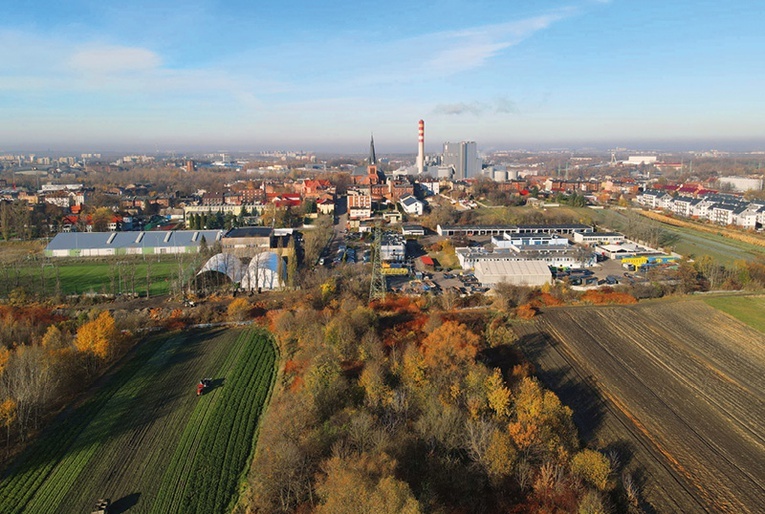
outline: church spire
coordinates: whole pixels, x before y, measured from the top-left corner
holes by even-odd
[[[373,135],[372,134],[370,144],[369,165],[372,166],[376,165],[377,163],[375,151]]]

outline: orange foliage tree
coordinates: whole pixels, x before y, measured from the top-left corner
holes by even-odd
[[[536,314],[536,309],[530,304],[527,303],[520,306],[516,309],[516,316],[521,319],[526,320],[532,319]]]
[[[453,321],[447,321],[435,330],[422,342],[421,350],[425,365],[439,373],[449,373],[466,368],[465,363],[473,362],[478,351],[480,338],[464,325]]]

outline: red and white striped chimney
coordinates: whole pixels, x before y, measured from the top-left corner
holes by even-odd
[[[422,174],[424,170],[424,120],[420,119],[418,125],[418,148],[417,163],[418,173]]]

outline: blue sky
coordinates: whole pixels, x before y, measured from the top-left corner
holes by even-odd
[[[363,152],[373,132],[379,152],[416,152],[417,119],[426,119],[426,150],[437,151],[445,140],[476,140],[483,149],[570,145],[637,146],[662,142],[722,148],[739,140],[753,149],[765,149],[765,13],[759,1],[573,0],[381,1],[227,1],[199,0],[114,2],[101,0],[45,1],[19,0],[7,3],[0,19],[0,149],[227,149],[232,150],[293,149]]]

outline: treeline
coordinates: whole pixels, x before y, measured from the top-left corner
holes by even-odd
[[[575,512],[639,511],[637,494],[631,480],[616,476],[614,465],[604,453],[580,447],[570,410],[530,374],[531,368],[513,348],[512,320],[506,312],[494,310],[451,312],[438,309],[426,299],[395,298],[369,305],[332,287],[328,280],[310,300],[268,311],[267,321],[278,342],[283,358],[282,380],[262,425],[243,512],[419,513],[424,512]]]
[[[125,351],[132,339],[128,333],[121,331],[109,311],[91,310],[73,318],[54,312],[48,307],[39,305],[11,306],[0,305],[0,424],[6,431],[6,447],[14,440],[24,441],[41,426],[41,421],[66,398],[83,389]]]
[[[425,226],[434,230],[439,225],[477,225],[536,224],[591,223],[591,215],[585,212],[572,210],[565,207],[547,210],[518,207],[515,203],[497,202],[498,207],[485,209],[458,210],[447,202],[439,200],[438,203],[433,202],[429,213],[420,218],[420,222]]]
[[[31,206],[23,201],[0,201],[0,238],[5,241],[14,240],[22,240],[26,241],[43,237],[49,237],[61,230],[61,220],[66,211],[60,207],[46,203],[42,203]]]
[[[207,302],[186,309],[158,307],[139,310],[107,310],[102,306],[57,308],[16,298],[13,304],[0,304],[0,428],[5,452],[1,460],[30,440],[52,414],[63,408],[129,350],[138,340],[142,331],[153,328],[180,330],[192,324],[221,322],[229,320],[240,321],[265,312],[262,304],[240,298],[233,301]]]

